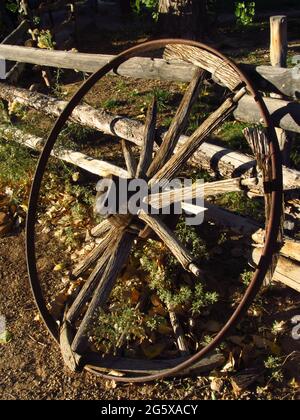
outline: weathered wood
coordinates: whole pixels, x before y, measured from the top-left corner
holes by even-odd
[[[256,248],[253,259],[257,265],[261,254],[261,249],[264,242],[265,232],[259,223],[249,218],[243,217],[211,204],[204,203],[208,210],[205,214],[205,219],[208,221],[212,221],[217,225],[223,228],[229,229],[234,232],[241,235],[252,236],[254,243],[260,246],[260,248]],[[300,247],[299,242],[286,237],[284,237],[282,247],[279,252],[280,256],[279,262],[284,261],[286,270],[291,263],[291,276],[288,272],[285,277],[282,264],[278,266],[273,277],[273,280],[282,282],[288,286],[293,288],[298,291],[300,290],[300,275],[299,271]]]
[[[289,131],[300,133],[300,108],[299,103],[286,101],[281,99],[277,99],[264,97],[264,101],[272,118],[274,126]],[[239,121],[254,124],[263,124],[261,113],[255,102],[254,98],[246,94],[240,101],[238,106],[234,112],[234,117]]]
[[[204,182],[196,182],[190,187],[186,187],[160,193],[151,194],[145,198],[145,202],[150,204],[153,207],[157,209],[163,208],[164,206],[185,201],[189,201],[198,198],[211,196],[215,196],[232,192],[236,192],[254,189],[255,193],[260,187],[256,178],[244,179],[241,177],[212,182],[202,183]]]
[[[271,36],[270,49],[271,65],[275,67],[286,67],[287,55],[288,50],[287,29],[287,16],[271,16],[270,19]]]
[[[157,119],[157,102],[155,98],[153,98],[152,102],[148,110],[144,130],[143,143],[141,148],[140,157],[136,173],[136,178],[145,178],[147,172],[151,163],[155,138],[156,125]]]
[[[102,109],[97,109],[85,104],[76,106],[69,120],[92,129],[98,130],[110,135],[117,136],[137,144],[141,146],[143,139],[143,127],[141,123],[128,118],[110,114]],[[67,105],[66,101],[57,100],[56,98],[41,94],[36,92],[32,92],[28,90],[0,83],[0,98],[10,102],[15,102],[31,108],[50,116],[58,117]]]
[[[123,153],[125,159],[127,170],[131,178],[134,178],[136,174],[137,168],[137,164],[134,156],[132,152],[132,148],[130,143],[127,141],[122,139],[121,141]]]
[[[276,269],[273,276],[273,280],[284,284],[300,292],[300,264],[290,259],[284,257],[280,257],[278,261]],[[261,255],[261,248],[255,248],[252,255],[252,263],[256,265],[259,263]]]
[[[239,75],[235,69],[228,63],[224,62],[224,60],[218,57],[209,51],[195,47],[183,45],[173,45],[168,45],[165,50],[164,57],[169,60],[175,60],[173,59],[181,60],[199,67],[211,73],[215,79],[223,84],[233,91],[242,83]]]
[[[270,49],[270,57],[272,67],[282,68],[287,67],[288,39],[287,41],[287,16],[272,16],[270,19],[271,36]],[[290,161],[291,139],[287,132],[280,128],[276,127],[275,129],[279,142],[280,148],[282,152],[282,160],[284,165],[288,166],[290,165]],[[271,93],[271,97],[279,99],[283,99],[282,95]]]
[[[238,102],[246,93],[246,89],[242,88],[232,97],[225,100],[225,102],[204,121],[169,160],[155,175],[151,180],[150,183],[152,185],[161,180],[171,180],[174,176],[190,158],[203,143],[207,137],[223,123],[231,114],[236,107]]]
[[[139,210],[138,217],[148,225],[158,236],[162,240],[177,259],[183,267],[184,269],[189,271],[198,277],[201,275],[201,271],[194,263],[194,258],[181,242],[176,238],[173,231],[166,226],[161,219],[153,215],[147,214],[143,210]]]
[[[112,249],[114,245],[110,245],[112,246],[106,248],[99,259],[95,267],[83,286],[72,305],[69,309],[66,315],[66,320],[72,324],[76,321],[83,309],[85,305],[93,295],[105,271],[107,263],[111,257]],[[111,244],[118,240],[118,233],[116,230],[112,230],[110,237],[111,241]]]
[[[163,141],[149,169],[148,174],[149,177],[153,176],[168,160],[172,155],[180,137],[183,133],[186,127],[191,110],[197,99],[206,73],[201,69],[196,69],[194,78],[187,89],[185,93],[178,109],[165,136],[164,135]]]
[[[110,229],[111,227],[111,223],[108,221],[110,220],[105,219],[96,226],[90,230],[92,231],[90,232],[93,237],[100,237],[107,233]]]
[[[27,20],[23,20],[16,29],[9,34],[1,43],[3,45],[7,44],[20,45],[24,43],[25,39],[25,35],[29,28],[29,24]],[[5,78],[9,83],[17,83],[25,67],[25,64],[17,62],[10,69],[8,66],[8,71]],[[7,68],[7,64],[5,61],[5,65]],[[2,58],[1,56],[0,54],[0,58]]]
[[[8,46],[0,45],[0,56],[8,60],[31,64],[44,65],[57,68],[74,69],[89,73],[93,73],[113,59],[115,55],[91,54],[62,51],[54,51],[10,45]],[[176,60],[167,61],[166,59],[155,59],[144,57],[135,57],[120,66],[116,74],[121,76],[132,77],[144,79],[153,79],[183,82],[190,82],[194,76],[195,66],[185,62]],[[294,69],[278,69],[267,66],[260,66],[256,67],[249,65],[241,65],[246,74],[255,81],[256,85],[263,91],[273,91],[277,89],[283,94],[287,96],[296,97],[300,91],[300,80],[299,76],[300,70]],[[111,72],[112,76],[116,73]]]
[[[296,240],[286,237],[284,237],[282,246],[280,249],[280,255],[281,255],[287,258],[300,262],[300,242]],[[252,234],[252,238],[254,242],[258,244],[263,245],[265,236],[265,230],[261,229]]]
[[[127,171],[104,161],[94,159],[82,153],[66,149],[61,149],[52,151],[51,155],[59,159],[77,166],[93,174],[104,177],[112,174],[124,178],[129,178],[129,175]],[[0,135],[8,141],[14,141],[22,145],[26,146],[35,150],[40,151],[44,145],[45,141],[39,137],[31,134],[25,133],[21,130],[16,128],[4,125],[0,125]]]
[[[162,369],[166,369],[174,367],[180,363],[185,361],[188,357],[183,357],[175,359],[149,360],[145,359],[132,359],[117,357],[105,356],[103,357],[96,353],[89,354],[85,357],[88,365],[93,363],[93,368],[90,366],[87,367],[93,371],[105,372],[118,371],[134,374],[152,374],[161,372]],[[199,362],[187,369],[178,373],[176,376],[185,376],[189,374],[203,374],[211,371],[225,364],[225,359],[223,355],[219,353],[213,353],[213,354],[200,360]]]
[[[130,253],[135,236],[125,231],[119,231],[119,237],[115,244],[115,248],[111,250],[111,256],[107,264],[105,271],[90,303],[87,311],[80,325],[71,347],[74,352],[81,354],[86,351],[88,344],[88,328],[95,314],[96,309],[100,310],[107,300],[114,286],[118,276]]]
[[[259,75],[263,79],[269,83],[269,86],[264,89],[268,92],[272,90],[276,92],[281,93],[285,96],[293,98],[293,97],[298,98],[300,91],[300,68],[295,67],[286,69],[287,68],[277,68],[269,66],[259,66],[254,70],[254,74],[253,78],[257,83],[259,87],[263,88],[261,80],[256,81],[256,76]]]
[[[246,128],[243,132],[252,150],[257,162],[257,167],[260,172],[263,185],[266,186],[273,181],[271,154],[268,141],[265,132],[257,127],[252,128]],[[272,193],[268,191],[264,191],[265,211],[265,229],[267,230],[271,216],[272,204]],[[265,277],[265,284],[270,284],[272,280],[276,267],[279,255],[277,251],[273,256],[272,263]],[[283,225],[284,221],[282,216],[278,237],[278,243],[281,244],[283,239]],[[282,214],[284,205],[282,195]]]
[[[61,351],[65,365],[73,372],[75,372],[79,371],[79,367],[82,360],[82,356],[78,355],[71,350],[70,342],[71,343],[73,338],[74,338],[72,330],[70,325],[66,322],[64,322],[61,328],[60,335],[60,345]]]
[[[111,114],[103,110],[97,110],[87,105],[80,105],[75,108],[70,120],[81,125],[115,136],[125,139],[139,146],[142,144],[144,127],[140,122],[132,119]],[[250,171],[255,167],[255,162],[252,158],[238,152],[227,149],[210,143],[204,142],[190,159],[189,163],[214,173],[227,177],[237,176]],[[19,103],[55,117],[59,116],[67,103],[48,96],[0,83],[0,97],[5,100]],[[293,170],[283,167],[284,189],[290,189],[299,188],[300,180],[300,175],[298,171]],[[187,136],[182,135],[179,140],[176,151],[189,140]],[[164,133],[161,134],[163,139]]]
[[[106,235],[100,243],[96,245],[94,249],[76,266],[72,273],[72,277],[76,278],[80,277],[98,260],[106,249],[110,244],[112,239],[114,236],[114,229],[111,229]]]
[[[184,336],[184,332],[179,322],[177,315],[173,310],[169,310],[169,314],[170,322],[172,326],[176,340],[178,349],[183,357],[189,354],[189,349]]]

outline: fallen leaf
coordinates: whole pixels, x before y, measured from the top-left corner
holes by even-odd
[[[230,372],[234,370],[236,363],[234,357],[232,353],[230,353],[228,362],[226,364],[221,371],[222,372]]]
[[[122,372],[114,370],[110,370],[108,374],[112,376],[121,377],[125,376],[126,375]]]
[[[221,392],[224,386],[224,381],[220,378],[215,377],[211,379],[210,387],[212,391],[219,393]]]
[[[4,332],[0,334],[0,344],[7,344],[12,340],[12,336],[10,332],[6,330]]]
[[[59,264],[55,265],[55,266],[53,270],[55,272],[61,271],[63,268],[63,264]]]

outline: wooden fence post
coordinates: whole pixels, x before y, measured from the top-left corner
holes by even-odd
[[[271,39],[270,48],[270,55],[271,65],[274,67],[279,67],[283,68],[287,67],[287,54],[288,50],[287,27],[287,16],[272,16],[270,19]],[[276,128],[276,131],[282,153],[283,164],[290,167],[291,136],[287,132],[280,128]],[[271,97],[276,98],[282,99],[284,96],[276,94],[271,94]]]

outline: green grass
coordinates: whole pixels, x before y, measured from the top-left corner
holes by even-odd
[[[229,121],[224,123],[217,135],[222,141],[226,142],[226,146],[231,149],[240,151],[244,153],[251,153],[251,150],[243,134],[243,129],[250,126],[245,123],[240,123],[236,121]]]
[[[16,143],[0,139],[0,178],[1,182],[6,183],[9,187],[12,183],[14,185],[17,183],[23,183],[31,179],[36,163],[36,155],[31,151],[23,146]]]
[[[257,199],[251,199],[246,196],[243,192],[233,192],[225,194],[221,197],[216,200],[216,203],[220,206],[231,211],[236,212],[244,216],[250,217],[255,219],[255,220],[263,222],[265,220],[264,205],[263,200]]]
[[[105,100],[102,104],[102,107],[107,110],[112,110],[122,105],[123,103],[122,101],[115,99],[107,99],[109,100]]]

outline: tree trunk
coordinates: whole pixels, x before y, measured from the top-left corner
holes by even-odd
[[[165,35],[173,37],[178,37],[197,40],[202,39],[205,31],[206,21],[206,0],[159,0],[159,23],[160,31]]]

